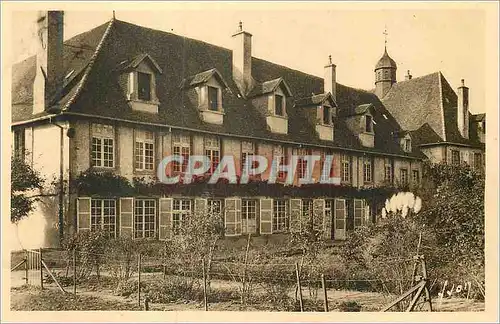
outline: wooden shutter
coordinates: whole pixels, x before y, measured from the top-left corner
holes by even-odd
[[[334,201],[333,201],[329,199],[327,202],[325,199],[325,207],[324,220],[323,227],[324,225],[323,233],[323,237],[326,239],[332,239],[332,221],[334,213]],[[327,208],[327,203],[328,202],[329,211],[327,214],[326,206]]]
[[[134,198],[130,197],[121,197],[120,200],[119,212],[120,222],[120,236],[134,237]]]
[[[165,240],[171,236],[172,230],[172,220],[173,198],[160,198],[159,201],[159,240]]]
[[[345,240],[346,236],[346,204],[345,199],[335,199],[335,208],[334,221],[335,227],[334,234],[336,240]]]
[[[224,212],[225,232],[225,236],[236,236],[241,235],[241,199],[236,197],[231,198],[226,198],[224,202],[225,204]]]
[[[313,228],[318,231],[322,231],[323,233],[327,231],[325,224],[326,220],[325,219],[325,200],[323,199],[314,199],[313,202]]]
[[[91,227],[91,198],[87,197],[79,197],[81,198],[77,198],[77,232],[86,230],[89,231]]]
[[[364,213],[365,217],[364,224],[367,225],[372,223],[371,214],[370,206],[365,200],[364,203]]]
[[[272,230],[273,210],[273,199],[271,198],[263,198],[261,199],[260,200],[260,233],[263,234],[272,234]]]
[[[194,212],[200,216],[205,213],[207,212],[207,199],[203,198],[196,198],[194,201]]]
[[[297,232],[301,230],[302,214],[302,200],[300,199],[290,199],[290,231],[293,232]]]
[[[354,227],[355,229],[363,225],[364,213],[364,207],[363,200],[359,199],[354,199]]]

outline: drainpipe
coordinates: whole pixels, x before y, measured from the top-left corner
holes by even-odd
[[[59,182],[59,186],[60,186],[58,195],[59,199],[58,221],[59,235],[59,241],[61,245],[62,243],[64,232],[64,174],[64,127],[54,122],[52,118],[50,118],[50,123],[60,128],[60,159]]]

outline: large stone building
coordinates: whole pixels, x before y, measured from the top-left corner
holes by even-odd
[[[423,160],[457,162],[454,152],[459,151],[460,160],[476,163],[484,150],[484,115],[468,116],[468,88],[460,87],[457,96],[440,73],[396,83],[396,64],[386,52],[375,67],[375,91],[366,91],[348,87],[336,82],[336,65],[329,59],[324,67],[325,77],[321,78],[266,61],[252,56],[252,35],[239,26],[237,32],[227,34],[234,40],[232,50],[162,31],[154,30],[114,19],[89,31],[63,42],[63,12],[43,13],[38,21],[40,33],[40,53],[13,66],[12,126],[15,154],[24,154],[27,162],[48,177],[69,180],[61,192],[62,203],[46,204],[37,211],[47,216],[47,244],[57,244],[57,233],[99,229],[107,230],[111,236],[126,235],[164,239],[174,234],[188,213],[208,206],[223,212],[226,236],[254,233],[260,235],[288,232],[295,219],[310,211],[321,217],[326,238],[344,239],[347,231],[375,219],[385,198],[383,188],[414,188],[421,183]],[[308,164],[300,158],[293,186],[267,184],[268,172],[246,185],[208,184],[201,182],[195,184],[163,185],[160,190],[124,192],[118,188],[104,192],[98,188],[84,190],[80,175],[91,170],[116,174],[141,187],[155,181],[156,169],[162,158],[172,154],[185,156],[206,154],[212,162],[211,173],[223,155],[232,155],[237,162],[238,176],[245,157],[257,154],[272,160],[276,155],[286,164],[290,155],[334,155],[334,163],[330,173],[341,178],[341,185],[299,185],[298,178],[303,177]],[[170,175],[183,174],[186,164],[169,164],[166,172]],[[313,168],[313,180],[321,176],[323,160]],[[283,181],[287,173],[281,173],[278,180]]]

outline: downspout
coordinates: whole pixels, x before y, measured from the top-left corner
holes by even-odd
[[[59,240],[61,246],[64,234],[64,127],[54,122],[52,118],[49,119],[49,122],[54,125],[60,128],[60,159],[59,182],[59,191],[58,196],[59,200],[58,213],[58,218]]]

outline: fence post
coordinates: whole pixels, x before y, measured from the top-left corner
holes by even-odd
[[[73,249],[73,292],[76,296],[77,290],[77,270],[76,259],[77,261],[76,254],[76,249]]]
[[[202,259],[202,265],[203,281],[203,285],[204,303],[204,310],[207,311],[208,311],[208,306],[207,287],[207,277],[206,270],[205,259]]]
[[[141,259],[142,257],[140,253],[138,256],[138,304],[140,308],[141,302]]]
[[[43,284],[43,272],[42,255],[42,248],[39,248],[39,259],[40,275],[40,283],[42,291],[44,289]]]
[[[300,311],[302,312],[304,311],[303,306],[303,302],[301,286],[299,269],[298,261],[295,265],[295,269],[296,275],[297,285],[299,296]]]
[[[149,311],[149,299],[147,295],[144,300],[144,309],[145,311]]]
[[[28,252],[26,249],[25,254],[25,281],[27,286],[29,283],[29,278],[28,280],[29,272],[29,266],[28,262],[29,258],[28,260],[29,254],[28,256]]]
[[[326,285],[326,283],[325,279],[324,274],[321,274],[321,279],[323,292],[324,298],[324,310],[325,312],[329,312],[328,301]]]

